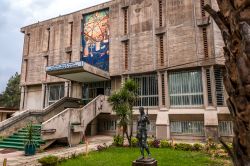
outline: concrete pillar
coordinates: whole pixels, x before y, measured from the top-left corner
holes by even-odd
[[[203,66],[202,68],[202,73],[201,71],[202,76],[202,80],[203,94],[204,107],[207,108],[208,106],[208,99],[207,86],[206,71],[206,70]]]
[[[170,139],[170,128],[169,115],[167,111],[159,111],[157,115],[156,124],[156,138],[159,139]]]
[[[82,84],[77,82],[73,82],[71,86],[71,93],[73,98],[82,98]]]
[[[66,89],[64,90],[65,92],[64,96],[66,97],[70,97],[70,81],[66,81],[65,84],[64,88]]]
[[[168,88],[168,73],[169,72],[165,71],[165,78],[164,76],[165,82],[165,98],[166,108],[169,109],[170,107],[170,98]]]
[[[158,93],[159,107],[162,108],[163,107],[162,102],[162,85],[161,84],[162,80],[161,73],[159,72],[157,72],[158,82]]]
[[[47,84],[42,84],[42,92],[41,99],[42,103],[41,101],[42,107],[40,108],[45,108],[46,104],[46,88]]]
[[[21,86],[21,91],[20,104],[19,110],[24,110],[25,94],[25,87],[23,86]]]
[[[204,120],[205,134],[206,138],[211,138],[215,140],[218,140],[218,119],[217,110],[208,110],[210,111],[205,111],[204,116]]]
[[[216,107],[217,106],[216,97],[216,93],[215,82],[214,67],[215,66],[211,66],[210,69],[211,84],[212,98],[213,106]]]

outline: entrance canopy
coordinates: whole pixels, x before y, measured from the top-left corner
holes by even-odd
[[[109,72],[102,70],[89,64],[82,61],[78,61],[76,62],[66,63],[50,66],[46,67],[46,73],[49,75],[58,77],[74,81],[83,82],[92,82],[109,80],[110,78]]]

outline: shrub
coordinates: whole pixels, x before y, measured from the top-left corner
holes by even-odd
[[[219,148],[217,144],[211,139],[213,138],[208,138],[208,139],[205,145],[205,149],[206,151],[215,150]]]
[[[177,143],[179,144],[175,144],[175,149],[180,150],[188,151],[192,151],[193,150],[193,146],[191,144],[183,143]]]
[[[170,142],[167,141],[169,140],[161,140],[160,143],[160,147],[163,148],[171,148],[172,146]]]
[[[203,150],[203,145],[198,143],[194,143],[196,144],[193,144],[193,149],[191,149],[195,151],[199,151]]]
[[[37,161],[39,162],[42,166],[56,166],[58,162],[58,157],[51,155],[43,157]]]
[[[153,147],[153,141],[155,140],[151,139],[147,139],[147,143],[149,147]]]
[[[153,141],[153,147],[155,148],[159,148],[160,146],[160,141],[156,139],[154,140]]]
[[[137,147],[138,145],[138,139],[136,137],[132,137],[131,139],[131,143],[132,147]]]
[[[115,146],[123,146],[124,141],[124,137],[123,137],[119,135],[115,135],[113,138],[113,142]]]

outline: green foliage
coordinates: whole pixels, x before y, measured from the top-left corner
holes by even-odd
[[[200,151],[204,149],[202,148],[204,148],[202,144],[196,143],[194,144],[193,145],[193,150],[196,151]]]
[[[147,144],[149,147],[153,147],[153,139],[149,138],[147,140]]]
[[[218,144],[214,142],[212,138],[208,138],[208,139],[205,145],[205,149],[206,151],[215,150],[219,148],[219,145]]]
[[[167,140],[161,140],[160,143],[160,147],[163,148],[172,148],[172,147],[171,143]]]
[[[132,127],[133,119],[132,121],[133,115],[133,113],[132,108],[134,104],[134,103],[137,99],[137,95],[136,92],[138,88],[138,86],[134,80],[128,79],[124,84],[122,88],[118,91],[114,92],[108,99],[108,101],[112,106],[113,111],[115,112],[118,117],[118,125],[123,128],[123,134],[126,133],[126,135],[130,145],[131,145],[131,141],[132,133],[133,128]],[[129,136],[128,132],[128,125],[131,124],[131,132]]]
[[[7,86],[5,90],[0,98],[0,106],[5,107],[15,108],[19,108],[20,100],[20,96],[21,94],[19,84],[20,86],[20,75],[16,72],[14,76],[11,77],[8,81]]]
[[[58,162],[58,157],[51,155],[47,156],[46,156],[38,160],[39,163],[43,166],[56,166]]]
[[[177,143],[179,144],[175,144],[174,148],[177,150],[190,151],[194,150],[193,149],[193,146],[191,144],[183,143]]]
[[[139,142],[137,138],[136,137],[132,137],[131,139],[131,143],[132,147],[137,147],[138,146],[138,142]]]
[[[82,156],[84,155],[79,156],[75,159],[70,159],[65,162],[61,163],[60,162],[60,166],[102,166],[106,165],[111,166],[126,166],[131,165],[131,161],[135,160],[139,156],[139,152],[138,148],[113,147],[100,152],[90,152],[88,156]],[[163,148],[151,148],[150,150],[154,158],[158,161],[159,165],[164,166],[223,166],[221,165],[231,166],[229,160],[222,158],[217,158],[211,159],[211,157],[206,154],[202,152],[182,151],[177,151],[173,149]]]
[[[119,135],[115,135],[113,138],[113,142],[115,146],[123,146],[124,141],[124,137],[123,137]]]
[[[30,121],[26,127],[27,131],[27,134],[26,138],[27,140],[26,144],[33,144],[34,142],[33,143],[34,138],[32,137],[38,132],[34,129],[36,128],[33,128],[33,126],[31,122]]]

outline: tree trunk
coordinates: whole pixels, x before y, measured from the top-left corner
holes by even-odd
[[[204,8],[213,18],[217,24],[221,31],[222,35],[225,45],[224,50],[226,73],[224,77],[224,82],[225,88],[229,96],[227,100],[227,104],[233,119],[234,129],[233,152],[229,152],[233,160],[234,166],[250,166],[250,0],[217,0],[219,8],[218,12],[214,11],[208,4]]]

